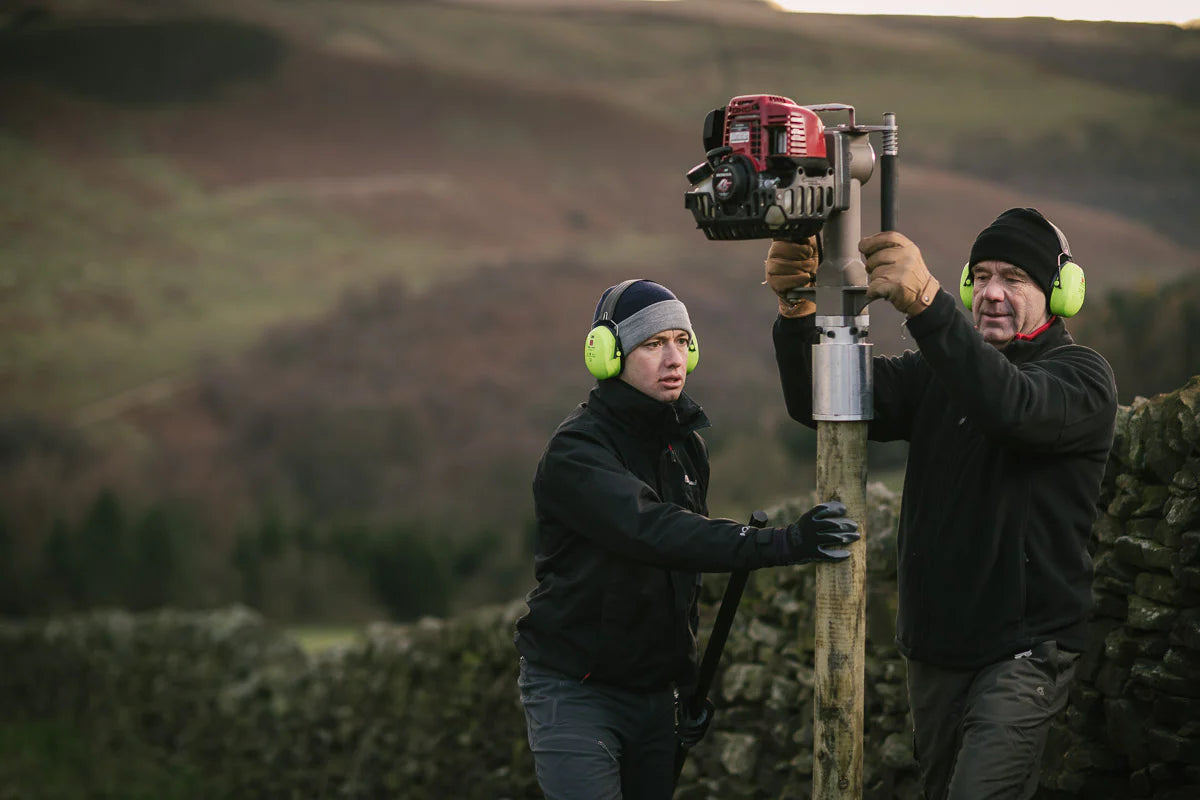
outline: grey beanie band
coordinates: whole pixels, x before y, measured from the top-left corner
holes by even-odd
[[[694,339],[694,331],[685,305],[677,299],[670,299],[656,302],[637,311],[617,324],[618,334],[623,353],[627,356],[633,349],[651,337],[665,330],[686,330]]]
[[[658,283],[647,279],[636,279],[612,286],[605,290],[596,306],[592,324],[597,325],[603,317],[616,327],[621,350],[626,355],[649,338],[665,330],[686,330],[694,340],[695,336],[686,307],[670,290]],[[610,303],[614,292],[620,289],[615,303]]]

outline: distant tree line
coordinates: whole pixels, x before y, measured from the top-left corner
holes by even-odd
[[[198,514],[179,504],[157,503],[136,511],[112,489],[104,489],[78,519],[56,518],[36,541],[41,544],[18,558],[16,539],[4,513],[0,511],[0,614],[16,616],[43,615],[101,607],[143,610],[165,606],[198,607],[241,602],[285,620],[303,620],[354,613],[378,613],[398,621],[447,613],[460,587],[483,571],[500,542],[497,534],[480,535],[464,545],[452,546],[419,523],[400,522],[373,527],[363,524],[322,528],[307,522],[289,523],[281,514],[271,513],[238,531],[226,554],[213,554],[213,539]]]
[[[1073,319],[1069,326],[1078,341],[1101,352],[1112,365],[1116,378],[1120,403],[1129,404],[1136,395],[1147,396],[1174,391],[1200,371],[1200,273],[1192,273],[1162,286],[1152,284],[1114,291],[1086,306],[1077,321]]]

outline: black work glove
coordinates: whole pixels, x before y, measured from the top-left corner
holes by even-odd
[[[815,506],[786,528],[777,529],[773,536],[774,565],[787,565],[816,561],[833,562],[842,561],[849,557],[850,552],[842,547],[860,539],[857,523],[845,517],[847,509],[840,501],[830,501]]]
[[[676,731],[680,744],[685,748],[691,748],[700,742],[706,734],[715,712],[715,707],[710,699],[705,698],[699,716],[692,718],[687,705],[681,702],[677,710],[677,718]]]

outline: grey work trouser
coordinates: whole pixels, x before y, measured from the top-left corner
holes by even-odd
[[[547,800],[669,800],[673,791],[673,766],[677,739],[674,727],[674,693],[670,688],[653,692],[634,692],[574,678],[520,659],[518,685],[526,716],[528,740],[532,750],[538,782]]]
[[[915,734],[914,748],[928,800],[1028,800],[1036,791],[1042,754],[1051,718],[1065,706],[1079,654],[1059,650],[1053,641],[1040,643],[1030,651],[976,670],[949,669],[910,660],[908,664],[908,687]]]

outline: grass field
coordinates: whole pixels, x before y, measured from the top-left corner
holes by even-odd
[[[304,650],[311,654],[318,653],[330,648],[349,645],[359,640],[363,634],[361,628],[342,626],[298,626],[287,629],[288,635],[299,643]]]
[[[50,721],[0,724],[0,797],[4,800],[188,800],[206,800],[215,796],[206,789],[203,777],[190,770],[164,763],[135,743],[115,742],[105,745],[90,739],[87,733],[67,724]]]
[[[369,234],[350,216],[300,206],[268,191],[227,197],[200,187],[167,162],[149,157],[130,157],[111,166],[121,180],[98,182],[16,138],[0,136],[0,171],[7,177],[0,195],[0,229],[16,232],[4,242],[0,279],[0,316],[6,328],[0,356],[7,406],[53,413],[71,410],[150,381],[192,371],[203,357],[221,357],[242,349],[270,326],[315,315],[332,305],[346,288],[386,277],[420,286],[434,275],[452,272],[450,247],[434,242]]]

